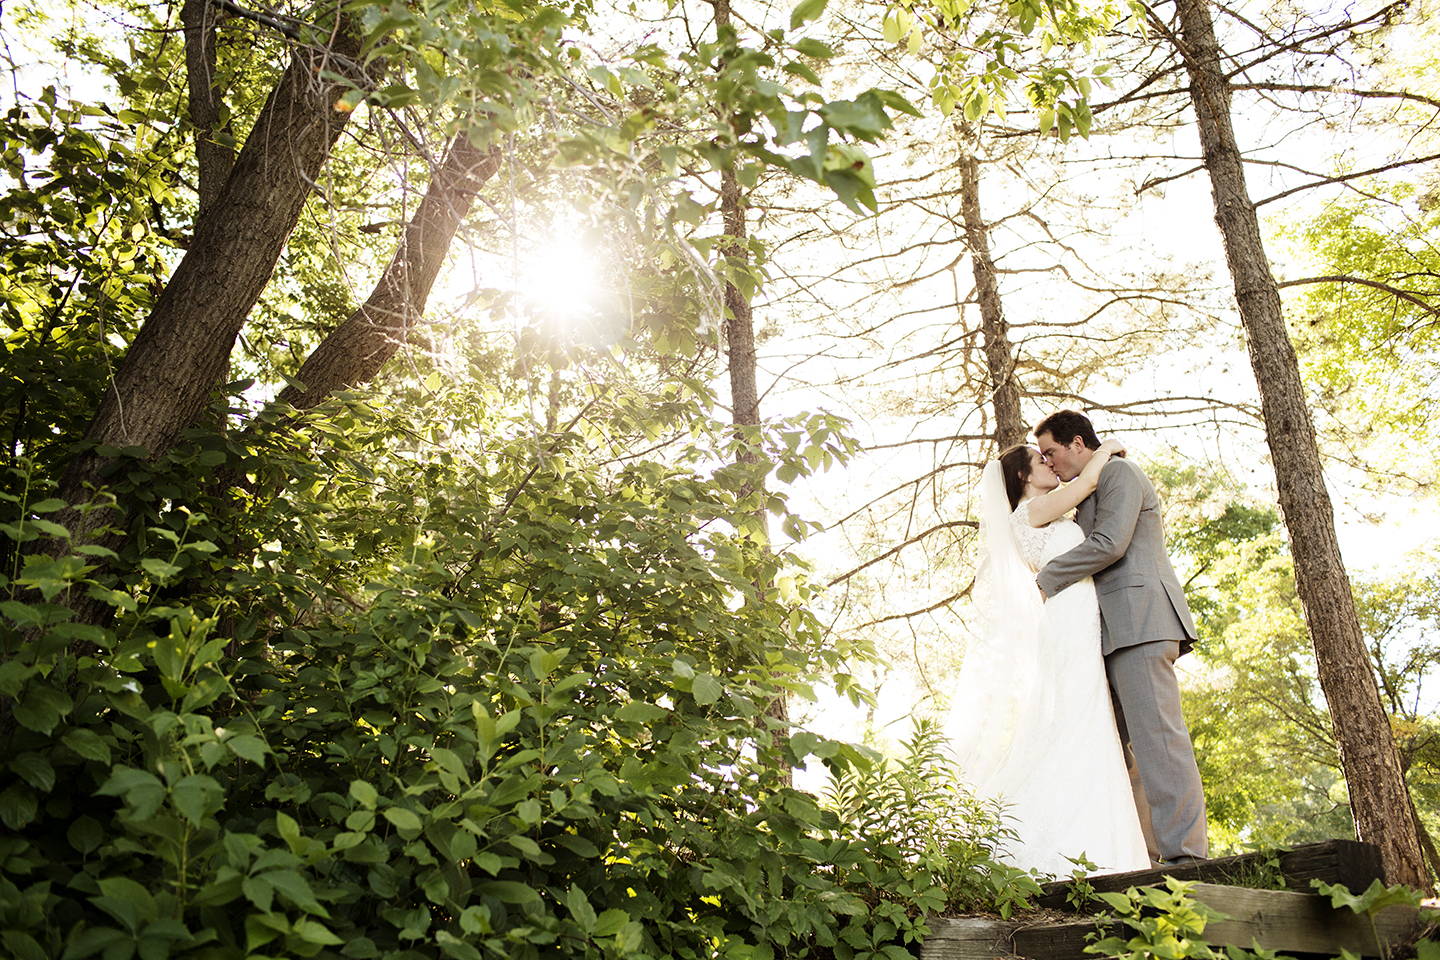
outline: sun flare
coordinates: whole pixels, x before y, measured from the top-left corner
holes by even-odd
[[[595,311],[599,292],[598,271],[592,254],[575,241],[568,239],[559,239],[535,250],[531,256],[522,261],[516,287],[524,308],[532,316],[566,324],[575,324]]]

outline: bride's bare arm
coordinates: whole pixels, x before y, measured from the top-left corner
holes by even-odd
[[[1103,442],[1080,473],[1072,481],[1029,501],[1028,522],[1034,527],[1041,527],[1063,515],[1075,507],[1096,489],[1101,471],[1112,455],[1123,454],[1125,449],[1121,441],[1111,438]]]

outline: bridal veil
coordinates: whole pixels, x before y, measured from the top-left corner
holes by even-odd
[[[982,797],[1005,797],[1032,766],[1023,754],[1028,746],[1045,740],[1044,732],[1053,724],[1055,678],[1046,667],[1042,642],[1048,627],[1043,599],[1035,582],[1035,573],[1022,557],[1015,537],[1001,464],[994,459],[986,465],[980,486],[979,546],[967,645],[944,731],[965,778]]]

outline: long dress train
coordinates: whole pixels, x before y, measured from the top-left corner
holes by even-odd
[[[1004,858],[1020,867],[1064,876],[1074,868],[1067,858],[1083,854],[1105,872],[1144,869],[1150,865],[1121,749],[1101,653],[1099,611],[1092,579],[1086,578],[1046,601],[1029,644],[988,631],[971,643],[957,682],[945,731],[966,775],[981,796],[1000,799],[1018,839],[1008,845]],[[1085,535],[1071,519],[1059,519],[1040,529],[1028,525],[1029,501],[1023,501],[1009,518],[1008,531],[993,530],[990,537],[1009,535],[1025,564],[1034,570],[1083,541]],[[989,614],[991,623],[1026,623],[1025,616],[1014,616],[1002,606]]]

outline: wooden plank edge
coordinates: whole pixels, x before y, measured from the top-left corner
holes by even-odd
[[[1278,854],[1278,870],[1290,890],[1303,893],[1311,892],[1310,880],[1318,878],[1331,883],[1342,883],[1353,892],[1363,891],[1376,879],[1384,879],[1378,846],[1351,840],[1331,840],[1300,846]],[[1167,876],[1187,881],[1227,884],[1263,873],[1263,863],[1276,855],[1270,851],[1122,873],[1094,875],[1085,879],[1096,892],[1122,892],[1132,886],[1139,887],[1163,884]],[[1065,900],[1072,880],[1056,880],[1042,885],[1042,894],[1036,901],[1043,908],[1072,911],[1076,909]],[[1104,905],[1093,904],[1080,909],[1094,912]]]
[[[1377,957],[1381,954],[1367,918],[1346,909],[1334,909],[1324,897],[1287,891],[1267,891],[1213,884],[1196,884],[1194,898],[1229,917],[1208,925],[1202,938],[1213,946],[1260,947],[1285,953],[1337,956],[1342,948],[1361,956]],[[1013,955],[1038,960],[1089,960],[1083,950],[1097,929],[1094,919],[1027,925],[1018,921],[998,921],[991,918],[934,918],[929,921],[932,933],[920,950],[923,960],[986,960]],[[1376,919],[1376,931],[1387,947],[1406,942],[1419,928],[1419,918],[1414,908],[1399,905],[1382,911]],[[1117,921],[1111,928],[1122,937],[1127,928]]]

